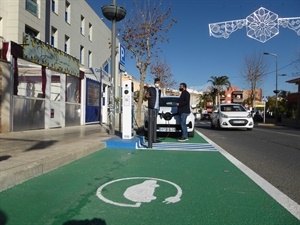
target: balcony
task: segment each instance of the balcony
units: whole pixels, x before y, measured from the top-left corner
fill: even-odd
[[[232,103],[242,103],[243,101],[243,91],[233,91],[231,95],[232,97]]]

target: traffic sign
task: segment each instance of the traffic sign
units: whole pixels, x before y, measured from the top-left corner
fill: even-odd
[[[270,96],[262,96],[262,102],[268,102],[268,97]]]
[[[120,62],[124,67],[125,65],[125,47],[120,44],[119,45],[119,49],[120,53],[119,51],[120,57]]]

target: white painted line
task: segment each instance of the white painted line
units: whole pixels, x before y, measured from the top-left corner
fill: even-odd
[[[153,143],[152,150],[172,150],[191,151],[216,151],[217,153],[217,149],[215,147],[208,143],[183,143],[167,142],[164,142],[160,143]],[[148,144],[149,143],[145,143],[137,146],[136,149],[147,149],[146,147]]]
[[[267,193],[275,200],[286,209],[299,220],[300,220],[300,205],[286,195],[271,184],[256,173],[237,159],[215,143],[198,131],[194,130],[209,143],[212,145],[225,157],[238,168],[252,180]]]

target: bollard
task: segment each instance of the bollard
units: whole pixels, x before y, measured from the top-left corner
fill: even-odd
[[[154,109],[153,112],[153,134],[152,132],[153,136],[152,136],[153,138],[153,142],[156,143],[157,141],[157,118],[158,110]]]
[[[149,115],[148,122],[149,122],[148,127],[148,148],[152,148],[152,144],[154,140],[153,141],[154,129],[154,120],[155,110],[153,109],[149,109],[148,112],[148,117]],[[155,122],[156,124],[156,121]]]

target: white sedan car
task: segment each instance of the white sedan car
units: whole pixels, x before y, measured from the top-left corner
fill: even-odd
[[[247,130],[251,130],[254,126],[253,118],[252,117],[250,112],[245,109],[242,105],[230,103],[231,104],[222,104],[215,106],[211,115],[211,127],[214,128],[214,127],[221,128],[246,128]]]
[[[160,100],[160,109],[157,118],[157,132],[174,133],[181,133],[180,117],[178,113],[178,108],[176,104],[179,100],[179,96],[163,96]],[[188,130],[188,134],[189,138],[194,136],[194,131],[195,117],[193,113],[190,113],[188,117],[187,118],[186,122]],[[148,112],[146,109],[144,120],[144,130],[145,136],[147,136],[148,128]]]

